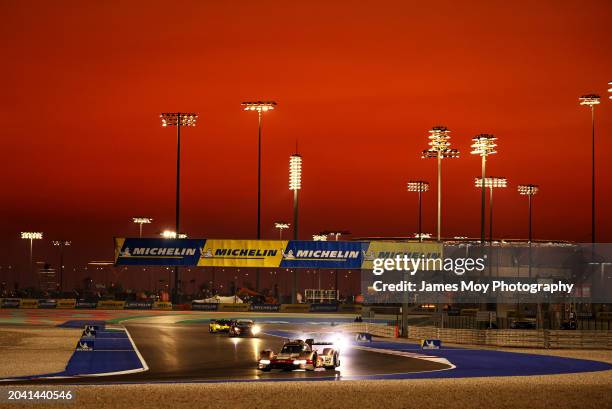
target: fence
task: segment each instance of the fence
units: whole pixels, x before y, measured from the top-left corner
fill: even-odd
[[[408,326],[408,338],[419,339],[424,339],[428,338],[439,339],[446,343],[510,347],[543,348],[569,348],[592,349],[612,349],[612,331],[552,330],[494,330],[460,329],[428,327]]]

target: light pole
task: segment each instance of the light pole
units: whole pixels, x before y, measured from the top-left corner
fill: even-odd
[[[288,229],[290,226],[290,224],[285,222],[275,222],[275,228],[279,230],[279,240],[282,240],[282,232],[284,229]]]
[[[52,242],[53,246],[56,246],[60,248],[60,253],[59,284],[59,288],[60,292],[63,292],[63,284],[64,262],[63,260],[64,256],[64,248],[71,245],[71,241],[67,240],[55,240],[53,241]]]
[[[407,192],[418,192],[418,234],[419,242],[422,242],[423,237],[422,236],[422,193],[429,191],[429,183],[425,181],[409,181],[407,184]]]
[[[486,160],[489,155],[497,153],[495,149],[497,145],[495,142],[497,139],[494,135],[488,134],[481,134],[476,136],[472,139],[473,143],[471,146],[472,149],[471,154],[481,155],[481,165],[482,173],[481,178],[486,179]],[[484,243],[485,239],[485,192],[486,186],[482,183],[481,190],[481,243]]]
[[[600,104],[600,96],[596,94],[589,94],[579,97],[580,105],[590,107],[591,111],[592,139],[592,195],[591,211],[592,215],[591,219],[591,243],[596,243],[596,231],[595,222],[596,218],[595,211],[596,207],[595,202],[595,131],[595,105]]]
[[[531,184],[524,185],[518,185],[517,189],[520,195],[524,195],[528,197],[528,242],[531,243],[532,241],[532,197],[539,192],[539,188],[537,185]]]
[[[29,255],[29,259],[30,273],[34,280],[34,283],[36,283],[36,278],[34,277],[33,262],[33,240],[39,240],[43,238],[43,232],[21,232],[21,239],[28,240],[30,244]]]
[[[293,222],[294,240],[298,240],[298,193],[301,188],[302,158],[299,154],[296,153],[290,156],[289,167],[289,189],[293,191],[294,195],[293,206]],[[294,268],[293,275],[292,304],[296,302],[297,282],[297,269]]]
[[[149,224],[151,223],[153,219],[152,218],[144,217],[132,217],[133,223],[139,224],[139,237],[142,237],[142,225],[145,224]]]
[[[196,125],[197,119],[197,114],[193,113],[188,113],[174,112],[172,113],[162,113],[160,116],[161,120],[161,124],[163,127],[174,126],[177,128],[177,151],[176,174],[176,187],[175,210],[175,232],[180,232],[180,165],[181,143],[181,127],[192,127]],[[178,304],[179,273],[179,269],[178,266],[174,266],[174,275],[173,302]]]
[[[246,102],[242,102],[241,105],[245,111],[257,111],[258,115],[258,166],[257,205],[257,239],[261,239],[261,162],[262,140],[262,129],[263,113],[275,109],[278,104],[274,101],[248,101]]]
[[[422,158],[433,158],[437,159],[437,241],[441,242],[441,203],[442,163],[442,159],[447,158],[459,158],[459,151],[456,149],[450,149],[449,135],[450,131],[444,126],[435,126],[429,132],[429,149],[422,151]]]
[[[489,188],[489,239],[491,243],[493,240],[493,189],[498,188],[503,188],[507,187],[507,179],[504,177],[485,177],[485,188]],[[478,188],[482,188],[482,177],[475,177],[475,186]]]

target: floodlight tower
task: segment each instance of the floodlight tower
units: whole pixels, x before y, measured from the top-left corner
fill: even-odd
[[[166,230],[165,230],[160,233],[160,236],[162,236],[162,238],[169,239],[177,239],[177,235],[176,231]],[[187,234],[181,233],[179,233],[178,236],[179,239],[183,239],[188,237]]]
[[[152,218],[144,217],[133,217],[132,219],[134,224],[139,224],[139,237],[142,237],[142,228],[143,224],[149,224],[151,223],[153,219]]]
[[[441,203],[442,159],[447,158],[459,158],[459,151],[456,149],[450,149],[449,135],[450,131],[444,126],[435,126],[429,132],[429,144],[430,148],[426,150],[422,151],[422,158],[437,158],[437,242],[441,241]]]
[[[294,240],[298,240],[298,193],[301,189],[302,161],[302,157],[297,153],[290,156],[289,167],[289,189],[293,191],[294,195],[293,206],[293,220]],[[293,269],[293,276],[292,303],[296,303],[297,281],[297,269]]]
[[[173,126],[177,128],[177,151],[176,174],[176,186],[175,219],[175,232],[180,232],[180,165],[181,143],[181,127],[192,127],[196,125],[198,115],[195,113],[190,113],[172,112],[170,113],[162,113],[160,116],[162,127],[171,127]],[[178,304],[179,274],[179,270],[178,266],[174,266],[174,277],[175,281],[173,291],[173,302]]]
[[[520,195],[524,195],[528,197],[528,242],[531,243],[532,239],[532,197],[539,192],[539,188],[537,185],[531,184],[524,185],[518,185],[517,189]]]
[[[485,187],[489,189],[489,239],[492,243],[493,239],[493,190],[496,188],[507,188],[507,179],[504,177],[485,177]],[[482,178],[476,176],[475,181],[475,186],[478,188],[482,188]]]
[[[327,235],[325,234],[315,234],[312,236],[313,240],[314,241],[327,241]]]
[[[56,240],[52,241],[53,246],[59,247],[60,251],[59,282],[59,289],[61,293],[63,290],[63,284],[64,262],[64,251],[65,247],[70,246],[71,246],[71,241],[67,240]]]
[[[257,111],[258,115],[258,166],[257,205],[257,239],[261,239],[261,161],[263,114],[276,108],[277,104],[275,101],[247,101],[240,103],[244,111]]]
[[[481,178],[486,179],[486,160],[489,155],[497,153],[495,149],[497,146],[495,142],[497,139],[494,135],[488,134],[479,134],[472,139],[473,143],[471,146],[472,149],[471,154],[480,155],[482,159],[481,164],[482,173]],[[481,186],[481,243],[484,243],[485,239],[485,191],[486,187],[484,183]]]
[[[289,169],[289,189],[293,191],[294,195],[293,208],[293,214],[294,240],[298,240],[298,193],[301,188],[302,160],[302,157],[296,153],[290,156]]]
[[[595,131],[595,106],[600,103],[600,96],[596,94],[588,94],[579,97],[580,105],[590,107],[591,111],[592,139],[592,180],[591,211],[592,215],[591,219],[591,243],[596,243],[596,229],[595,224],[596,218],[595,211],[596,207],[595,202]]]
[[[33,266],[33,240],[39,240],[43,238],[43,233],[41,232],[21,232],[21,239],[28,240],[30,245],[29,248],[29,260],[30,272],[35,281]]]
[[[429,191],[429,183],[425,181],[409,181],[407,184],[407,192],[418,192],[418,234],[419,242],[422,242],[423,237],[422,236],[422,193]]]
[[[290,224],[285,222],[275,222],[275,228],[279,230],[279,240],[282,240],[282,232],[284,229],[288,229],[290,226]]]

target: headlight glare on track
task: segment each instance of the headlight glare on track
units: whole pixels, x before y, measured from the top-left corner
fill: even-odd
[[[252,328],[252,334],[256,334],[260,333],[261,329],[258,325],[254,325]]]

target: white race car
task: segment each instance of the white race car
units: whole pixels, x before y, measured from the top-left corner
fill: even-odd
[[[318,368],[324,368],[329,370],[333,370],[340,365],[339,351],[332,347],[334,342],[315,342],[312,338],[304,340],[291,340],[285,343],[279,352],[275,353],[271,350],[265,350],[260,353],[260,357],[258,361],[258,369],[265,371],[269,371],[273,369],[291,370],[302,369],[312,371]]]

